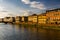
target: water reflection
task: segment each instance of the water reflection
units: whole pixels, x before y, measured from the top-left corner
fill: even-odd
[[[49,30],[43,29],[36,27],[32,27],[34,26],[30,27],[31,26],[27,27],[20,25],[16,25],[4,24],[0,24],[0,40],[60,40],[60,31],[54,30]]]

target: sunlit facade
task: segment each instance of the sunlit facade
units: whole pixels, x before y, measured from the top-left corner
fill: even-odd
[[[22,19],[20,16],[16,16],[15,19],[15,23],[21,23]]]
[[[32,22],[34,23],[38,23],[38,19],[36,14],[33,14],[32,17]]]
[[[28,16],[22,16],[22,21],[23,23],[28,22]]]
[[[38,23],[41,24],[46,24],[46,22],[47,18],[45,13],[41,13],[43,14],[38,15]]]
[[[8,21],[8,23],[12,23],[13,22],[13,18],[11,17],[5,17],[3,21],[7,23]]]
[[[28,23],[32,23],[33,21],[32,17],[34,16],[31,15],[29,16],[28,17]]]
[[[52,9],[54,10],[50,10],[46,11],[46,15],[48,18],[47,19],[47,23],[56,24],[58,23],[59,25],[60,21],[60,9]]]
[[[32,23],[45,24],[60,24],[60,9],[55,9],[51,10],[47,10],[46,13],[42,13],[38,15],[36,14],[31,15],[27,16],[22,16],[20,17],[21,16],[11,17],[7,17],[3,18],[4,20],[4,22],[9,22],[22,23]]]

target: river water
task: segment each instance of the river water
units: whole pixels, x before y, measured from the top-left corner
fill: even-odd
[[[60,31],[56,30],[51,30],[43,29],[35,27],[29,27],[31,26],[27,27],[26,27],[19,25],[6,24],[0,23],[0,40],[60,40]]]

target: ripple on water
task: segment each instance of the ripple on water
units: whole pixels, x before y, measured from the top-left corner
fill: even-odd
[[[23,27],[19,25],[15,26],[17,25],[4,24],[0,24],[0,40],[60,40],[60,31],[52,30],[47,30],[39,28],[33,27]]]

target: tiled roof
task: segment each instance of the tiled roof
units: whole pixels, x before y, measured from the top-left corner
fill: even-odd
[[[47,10],[46,12],[56,11],[60,10],[60,8],[55,9]]]

